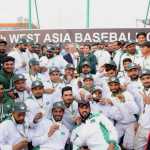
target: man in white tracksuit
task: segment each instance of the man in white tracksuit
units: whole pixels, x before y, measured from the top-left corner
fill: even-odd
[[[150,116],[149,118],[150,114],[150,70],[144,70],[141,75],[141,79],[143,86],[143,91],[139,92],[139,97],[141,97],[141,108],[140,115],[138,123],[138,127],[135,140],[134,145],[134,149],[137,150],[143,150],[146,146],[148,140],[148,136],[150,132]]]
[[[34,59],[33,58],[37,60],[38,61],[39,61],[39,57],[35,52],[33,47],[32,47],[34,43],[34,41],[28,39],[27,42],[27,48],[25,52],[25,59],[27,63],[26,64],[26,70],[28,73],[29,69],[29,63],[30,59]]]
[[[85,101],[80,101],[78,105],[78,109],[80,114],[80,118],[81,122],[79,126],[78,126],[73,130],[71,138],[71,142],[73,143],[73,150],[79,150],[85,147],[87,147],[91,150],[115,150],[119,149],[119,146],[117,144],[118,139],[116,130],[112,123],[103,115],[100,113],[91,113],[90,104],[89,102]]]
[[[31,97],[31,91],[29,90],[27,90],[26,85],[26,79],[24,75],[22,74],[16,74],[14,78],[14,84],[15,88],[14,91],[15,95],[16,99],[15,97],[15,102],[17,101],[21,101],[24,102],[30,95]]]
[[[28,122],[29,120],[30,127],[32,127],[36,126],[36,125],[43,117],[47,117],[52,107],[53,103],[53,102],[49,97],[49,95],[45,94],[44,93],[44,87],[42,82],[40,81],[34,81],[31,86],[32,90],[32,96],[28,98],[25,102],[27,106],[28,110],[27,115]]]
[[[26,46],[25,48],[26,40],[24,39],[20,39],[18,42],[18,48],[15,50],[10,51],[8,54],[8,56],[10,56],[14,58],[15,60],[15,73],[25,73],[27,71],[26,69],[27,63],[27,61],[25,57]]]
[[[108,84],[111,92],[110,101],[109,103],[114,106],[118,108],[119,109],[121,114],[122,114],[122,119],[116,121],[116,125],[115,125],[118,132],[119,139],[120,141],[122,137],[123,139],[123,144],[124,148],[131,149],[133,149],[134,135],[135,135],[134,128],[137,123],[135,115],[139,113],[139,109],[132,95],[127,91],[122,91],[120,84],[120,82],[118,78],[111,78],[110,80],[109,78]]]
[[[0,124],[0,149],[3,150],[27,150],[29,141],[30,141],[28,134],[29,129],[28,126],[25,121],[25,117],[27,109],[25,103],[21,102],[16,102],[13,107],[12,117],[10,119],[6,120]]]
[[[103,92],[101,88],[99,87],[94,87],[92,93],[92,100],[90,102],[91,111],[95,113],[96,112],[101,112],[103,114],[109,119],[113,122],[115,119],[115,121],[123,119],[122,118],[122,114],[120,112],[119,108],[113,105],[108,104],[107,102],[107,98],[104,98],[103,96]]]
[[[120,62],[121,66],[121,67],[119,71],[123,71],[124,70],[123,65],[123,60],[126,58],[130,58],[131,59],[133,63],[140,65],[141,65],[141,59],[142,61],[141,56],[142,58],[141,54],[137,51],[136,46],[136,45],[135,41],[128,41],[128,42],[125,46],[125,47],[127,50],[127,52],[123,54],[120,61],[122,62]]]
[[[40,68],[39,63],[39,61],[34,58],[33,58],[29,60],[29,71],[28,71],[24,74],[26,79],[26,84],[29,89],[31,88],[31,86],[32,82],[38,80],[44,82],[45,81],[44,77],[45,78],[41,73],[39,73]]]
[[[62,119],[64,114],[64,110],[65,108],[63,102],[57,102],[53,104],[52,112],[52,116],[51,120],[46,118],[44,118],[40,121],[36,127],[30,130],[30,134],[32,141],[32,145],[36,148],[34,149],[45,150],[64,150],[65,146],[66,143],[69,135],[69,131],[62,122]]]
[[[48,79],[44,82],[43,82],[45,89],[45,91],[49,92],[50,91],[52,92],[48,94],[50,95],[50,96],[53,101],[58,102],[56,101],[60,101],[61,97],[61,90],[65,85],[63,82],[62,78],[61,80],[61,75],[60,71],[57,67],[53,67],[49,69],[49,75]]]
[[[131,93],[134,97],[135,101],[139,108],[140,110],[140,102],[138,98],[136,96],[136,91],[140,91],[142,89],[142,85],[141,81],[139,77],[140,72],[139,68],[136,64],[132,63],[128,64],[127,68],[127,72],[128,78],[122,78],[122,82],[124,82],[123,85],[124,88]]]

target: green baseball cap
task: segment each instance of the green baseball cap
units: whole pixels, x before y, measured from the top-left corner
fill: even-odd
[[[36,87],[44,87],[43,83],[41,81],[37,80],[35,81],[33,81],[31,87],[32,89]]]
[[[60,72],[60,71],[57,67],[53,67],[49,69],[49,72],[50,74],[54,72]]]
[[[125,45],[126,48],[129,46],[134,44],[135,46],[136,42],[132,40],[129,41],[127,41],[127,43]]]
[[[27,107],[25,103],[23,102],[15,102],[12,109],[12,112],[27,112]]]
[[[111,66],[117,67],[116,63],[112,60],[110,61],[104,65],[106,66],[104,67]]]
[[[38,43],[33,43],[32,46],[32,48],[40,48],[42,46]]]
[[[97,91],[98,91],[102,92],[102,88],[97,86],[95,86],[94,88],[93,86],[92,93],[93,93]]]
[[[14,77],[14,82],[18,81],[19,80],[26,80],[25,76],[22,74],[16,74]]]
[[[116,77],[111,77],[113,78],[109,78],[108,83],[108,84],[113,83],[119,83],[120,85],[120,82],[118,78]]]
[[[91,67],[89,62],[88,61],[84,61],[82,64],[82,67],[86,65],[90,67]]]
[[[39,65],[39,61],[37,59],[33,58],[29,60],[29,65]]]
[[[27,39],[27,44],[32,45],[34,44],[34,41],[31,39]]]
[[[134,63],[130,63],[129,65],[128,63],[127,70],[128,71],[132,69],[138,69],[138,66]]]
[[[89,79],[93,80],[93,76],[90,74],[85,75],[83,77],[83,81],[87,80],[85,79]]]
[[[65,69],[75,69],[75,66],[74,65],[69,63],[69,64],[66,65]]]
[[[27,40],[24,38],[20,39],[19,39],[17,43],[20,44],[27,44]]]
[[[61,101],[59,102],[55,102],[53,105],[52,109],[59,108],[63,109],[64,111],[65,107],[65,106],[63,102]]]
[[[55,49],[55,47],[53,43],[49,43],[48,45],[47,43],[46,49],[47,47],[47,51],[53,52]]]
[[[140,76],[141,77],[143,77],[145,75],[150,75],[150,70],[146,69],[144,70],[143,70]]]

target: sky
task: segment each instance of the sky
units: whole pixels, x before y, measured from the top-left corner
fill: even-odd
[[[118,28],[141,27],[141,25],[137,25],[136,19],[145,19],[147,7],[148,5],[148,0],[90,0],[90,28]],[[40,25],[42,29],[64,29],[73,28],[71,29],[80,28],[86,28],[86,1],[88,0],[37,0],[38,10],[39,15]],[[28,18],[28,0],[1,0],[0,11],[0,22],[16,22],[17,18],[23,16],[24,18]],[[34,24],[37,24],[36,16],[35,11],[35,7],[32,7],[32,19]],[[34,0],[32,0],[32,6],[34,6]]]

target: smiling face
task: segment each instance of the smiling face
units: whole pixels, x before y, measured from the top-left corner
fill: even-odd
[[[66,90],[68,91],[64,91],[62,96],[63,102],[64,100],[65,105],[70,106],[68,105],[72,104],[73,100],[73,95],[71,90]]]
[[[137,80],[139,76],[139,70],[136,68],[135,68],[128,70],[127,73],[131,80]]]
[[[134,44],[130,44],[132,45],[127,46],[127,49],[128,53],[133,54],[137,53],[136,52],[136,45]]]
[[[64,113],[64,109],[60,108],[53,108],[52,110],[52,114],[55,121],[58,122],[62,120]]]
[[[25,90],[26,86],[26,80],[19,80],[15,81],[14,85],[15,83],[15,86],[16,90],[21,92]]]
[[[111,82],[108,84],[111,92],[114,93],[118,93],[120,90],[120,84],[115,82]]]
[[[23,112],[13,112],[12,114],[17,124],[23,124],[25,120],[25,114],[27,113]]]
[[[50,78],[52,82],[56,82],[60,81],[60,72],[56,71],[54,71],[50,73]]]
[[[83,65],[81,71],[83,74],[87,74],[90,73],[91,69],[89,65]]]
[[[150,75],[143,75],[141,78],[142,83],[145,88],[150,88]]]
[[[148,56],[146,55],[150,54],[150,47],[144,46],[141,48],[142,54],[144,56]]]
[[[88,105],[86,105],[82,104],[84,105],[81,104],[78,108],[79,113],[82,119],[82,120],[86,120],[90,114],[91,110],[90,106]]]
[[[14,69],[14,64],[16,64],[12,61],[8,61],[4,63],[3,66],[4,71],[8,73],[13,73]]]
[[[143,44],[146,40],[146,39],[145,35],[139,35],[137,38],[137,40],[139,44]]]
[[[42,86],[39,86],[32,88],[32,92],[35,97],[37,98],[41,98],[43,95],[44,91],[44,87]]]
[[[85,78],[87,79],[84,79],[84,87],[85,85],[88,89],[89,88],[93,87],[94,82],[93,79],[89,78]]]

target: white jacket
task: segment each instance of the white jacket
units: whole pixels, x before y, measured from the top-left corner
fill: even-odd
[[[33,123],[33,120],[36,114],[40,112],[44,113],[43,114],[43,117],[46,117],[50,115],[53,104],[53,102],[50,98],[49,100],[49,95],[45,94],[44,93],[42,100],[38,102],[38,100],[33,96],[28,98],[25,102],[27,106],[28,111],[27,114],[27,118],[29,122],[31,128],[32,127],[36,126],[37,125]],[[41,101],[42,103],[42,104],[40,103]]]
[[[63,150],[64,148],[69,135],[69,130],[61,123],[59,123],[59,129],[55,131],[53,135],[49,137],[48,136],[48,132],[51,126],[54,122],[51,120],[49,120],[45,118],[41,120],[35,128],[31,129],[29,133],[30,133],[30,136],[32,141],[32,145],[35,146],[39,146],[40,148],[40,150]]]
[[[29,129],[27,124],[16,124],[15,121],[14,121],[10,119],[5,121],[0,124],[0,149],[3,150],[12,150],[12,146],[19,143],[20,142],[25,138],[29,139],[30,142],[29,136],[29,132],[28,128]]]
[[[111,98],[113,105],[117,107],[120,111],[121,115],[122,113],[123,118],[119,121],[117,122],[121,123],[126,124],[136,121],[135,114],[138,114],[139,110],[139,109],[133,97],[129,92],[126,91],[122,93],[125,99],[125,102],[120,102],[120,100],[116,97],[112,96]]]
[[[85,123],[81,123],[81,125],[74,129],[71,136],[71,140],[73,144],[73,150],[77,150],[79,147],[86,146],[91,150],[107,150],[108,146],[109,146],[109,142],[111,143],[112,141],[117,143],[118,139],[116,130],[112,123],[103,115],[99,113],[95,113],[97,114],[93,114],[88,118]],[[105,137],[106,133],[107,132],[108,137]],[[104,134],[105,131],[105,136]]]

